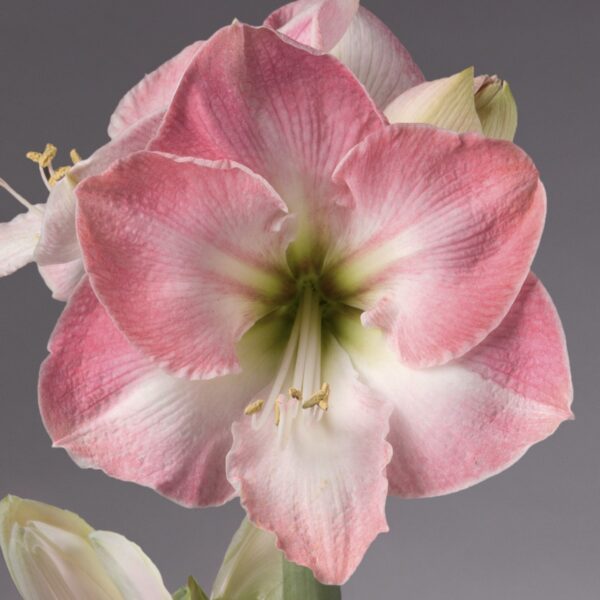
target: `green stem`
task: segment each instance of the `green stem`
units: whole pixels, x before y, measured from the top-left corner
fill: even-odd
[[[284,600],[341,600],[341,588],[338,586],[325,585],[316,580],[313,574],[309,569],[302,567],[283,559],[283,596]]]

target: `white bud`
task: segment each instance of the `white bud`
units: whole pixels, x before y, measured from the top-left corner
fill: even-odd
[[[517,124],[517,111],[516,104],[507,83],[496,76],[485,76],[474,77],[473,67],[452,76],[422,83],[406,91],[395,99],[384,111],[390,123],[426,123],[461,133],[468,132],[482,133],[488,137],[509,140],[513,139]]]
[[[26,600],[146,600],[167,600],[171,598],[156,567],[137,545],[116,533],[95,531],[82,519],[75,514],[43,503],[8,496],[0,502],[0,546],[11,576],[22,597]]]
[[[283,596],[283,553],[276,548],[274,535],[258,528],[253,525],[245,518],[230,544],[213,586],[210,600],[246,600],[250,598],[254,600],[281,600]]]

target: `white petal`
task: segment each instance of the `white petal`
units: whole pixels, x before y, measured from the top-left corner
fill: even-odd
[[[0,223],[0,277],[8,275],[33,261],[34,250],[39,240],[42,220],[45,205],[39,204],[26,212],[18,215],[9,222]]]
[[[106,571],[123,596],[124,600],[171,600],[171,596],[165,587],[160,572],[140,547],[120,534],[104,531],[96,531],[89,536],[90,541]]]
[[[351,70],[365,87],[377,105],[382,109],[401,93],[424,80],[422,73],[406,49],[386,25],[367,9],[360,6],[346,33],[337,45],[330,52]]]
[[[310,568],[321,583],[340,585],[346,581],[360,562],[369,545],[380,532],[387,531],[384,507],[387,494],[386,467],[391,457],[391,449],[385,440],[391,407],[378,401],[358,379],[347,355],[333,338],[328,338],[324,347],[322,372],[323,380],[330,384],[329,409],[319,417],[319,409],[302,409],[291,399],[280,405],[281,419],[277,428],[271,416],[272,405],[263,408],[264,418],[255,426],[247,417],[233,426],[234,443],[227,459],[228,478],[237,491],[250,519],[260,527],[275,533],[288,561]]]
[[[81,258],[76,259],[66,263],[46,265],[38,267],[39,271],[47,286],[52,292],[52,296],[57,300],[65,301],[69,298],[76,287],[83,277],[85,273],[83,262]]]

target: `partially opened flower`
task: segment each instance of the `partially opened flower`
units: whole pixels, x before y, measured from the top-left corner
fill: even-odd
[[[73,513],[39,502],[9,496],[0,502],[0,547],[10,573],[19,592],[25,600],[46,600],[50,599],[73,600],[170,600],[171,596],[165,588],[159,572],[152,562],[138,546],[117,533],[93,530],[85,521]]]
[[[49,193],[47,202],[33,205],[1,179],[0,186],[10,193],[27,211],[16,216],[12,221],[0,224],[0,277],[8,275],[29,263],[36,262],[41,275],[57,300],[67,300],[84,275],[83,263],[75,225],[76,201],[74,189],[77,184],[89,177],[100,173],[116,160],[143,149],[156,132],[162,117],[161,113],[146,115],[138,120],[113,140],[99,149],[86,160],[81,160],[75,151],[70,152],[75,164],[71,167],[52,168],[52,162],[58,149],[49,143],[43,153],[31,152],[27,155],[37,163]]]
[[[548,295],[529,269],[542,232],[546,195],[532,161],[512,143],[420,125],[389,125],[355,77],[337,60],[296,45],[270,29],[233,24],[214,35],[192,59],[150,149],[132,155],[78,185],[78,233],[89,278],[79,286],[55,330],[39,384],[43,417],[56,446],[64,447],[81,465],[101,468],[113,476],[145,484],[187,506],[217,505],[239,495],[252,523],[274,533],[288,559],[311,568],[323,583],[342,583],[352,574],[375,535],[387,529],[384,508],[388,491],[403,497],[429,496],[459,490],[503,470],[570,416],[571,384],[561,325]]]

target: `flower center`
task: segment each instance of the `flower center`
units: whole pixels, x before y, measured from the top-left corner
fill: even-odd
[[[321,381],[322,315],[321,298],[312,282],[306,281],[303,285],[295,318],[287,344],[284,350],[280,366],[267,399],[260,398],[253,400],[245,409],[245,414],[252,416],[254,427],[260,427],[272,414],[275,425],[279,427],[279,435],[286,439],[294,422],[300,420],[320,420],[328,409],[329,395],[329,385]]]

